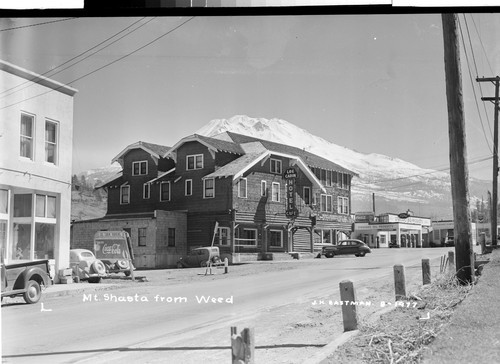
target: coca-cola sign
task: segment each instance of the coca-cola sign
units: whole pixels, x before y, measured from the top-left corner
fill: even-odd
[[[94,246],[96,258],[109,260],[110,259],[130,259],[131,255],[130,255],[126,240],[112,239],[99,239],[94,242]]]
[[[102,250],[103,254],[107,255],[114,254],[121,254],[120,244],[104,244],[102,248]]]

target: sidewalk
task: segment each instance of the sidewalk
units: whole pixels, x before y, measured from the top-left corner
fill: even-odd
[[[81,283],[63,284],[58,284],[52,285],[45,289],[42,294],[42,297],[54,297],[72,295],[76,295],[82,293],[89,292],[93,292],[118,288],[123,287],[123,284],[108,283],[104,283],[94,284],[86,282]]]
[[[436,339],[426,350],[423,363],[429,364],[452,363],[500,363],[500,310],[498,306],[500,291],[500,250],[495,250],[489,256],[490,262],[485,265],[477,285],[472,290],[469,296],[455,310],[449,323],[438,335]]]

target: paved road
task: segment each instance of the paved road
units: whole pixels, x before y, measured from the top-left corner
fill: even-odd
[[[193,281],[188,284],[158,284],[147,286],[134,286],[108,291],[101,291],[64,297],[47,298],[43,300],[43,312],[41,304],[31,305],[3,305],[2,310],[2,337],[3,361],[10,363],[61,363],[82,361],[107,362],[127,355],[126,350],[145,343],[163,345],[174,342],[178,345],[199,335],[201,343],[213,329],[227,327],[243,317],[256,317],[262,312],[272,307],[310,300],[338,290],[338,282],[346,279],[355,280],[357,287],[369,287],[369,282],[375,279],[391,279],[393,264],[403,264],[407,267],[419,266],[422,258],[437,258],[450,249],[380,249],[361,259],[350,256],[288,262],[278,264],[294,264],[297,269],[258,273],[245,276],[227,275],[222,279],[212,275],[211,280]],[[200,269],[183,270],[183,274],[200,274]]]

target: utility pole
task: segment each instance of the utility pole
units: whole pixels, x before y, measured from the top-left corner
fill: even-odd
[[[471,240],[471,218],[469,206],[468,170],[466,162],[466,149],[465,126],[463,107],[462,88],[457,26],[458,18],[456,13],[442,14],[446,89],[448,116],[451,184],[453,205],[456,265],[456,276],[461,284],[471,283],[473,279],[472,268],[473,263]]]
[[[495,85],[495,97],[482,97],[481,99],[484,101],[490,101],[494,102],[495,107],[494,122],[494,138],[493,161],[493,186],[491,210],[491,229],[492,245],[496,246],[498,241],[497,226],[497,215],[498,193],[498,123],[499,101],[499,96],[500,76],[485,78],[476,78],[477,82],[493,82]]]

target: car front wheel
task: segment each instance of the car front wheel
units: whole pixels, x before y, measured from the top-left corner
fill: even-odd
[[[365,252],[360,252],[357,256],[363,257],[367,254]]]
[[[328,258],[333,258],[334,256],[334,254],[332,253],[327,253],[324,255]]]
[[[23,297],[26,303],[32,304],[36,303],[40,300],[41,296],[41,288],[38,282],[37,282],[33,280],[29,280],[26,288],[26,292],[24,293]]]
[[[101,277],[90,277],[88,280],[89,283],[100,283],[101,281]]]

